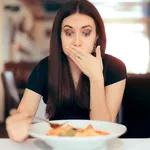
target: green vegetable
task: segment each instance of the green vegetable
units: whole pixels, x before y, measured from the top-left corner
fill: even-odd
[[[75,135],[77,131],[73,129],[69,129],[69,130],[64,133],[65,132],[62,132],[58,135],[61,136],[74,136]]]

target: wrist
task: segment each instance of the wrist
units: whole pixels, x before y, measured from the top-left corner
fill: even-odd
[[[98,76],[100,77],[91,77],[89,78],[90,82],[93,82],[104,81],[104,79],[103,75]]]

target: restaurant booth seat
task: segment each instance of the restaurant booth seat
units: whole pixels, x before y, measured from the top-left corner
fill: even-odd
[[[127,131],[125,135],[122,137],[137,138],[145,138],[150,137],[150,74],[128,74],[128,77],[126,86],[123,98],[122,109],[122,123],[127,126]]]
[[[9,111],[13,108],[17,108],[22,97],[29,77],[34,67],[36,66],[37,62],[6,62],[4,65],[4,70],[1,75],[4,88],[4,119],[9,115]]]
[[[24,91],[26,87],[26,85],[28,81],[28,79],[33,69],[36,65],[38,63],[34,62],[8,62],[4,64],[4,71],[11,71],[13,73],[16,86],[17,90],[19,94],[19,98],[21,99],[23,95]]]

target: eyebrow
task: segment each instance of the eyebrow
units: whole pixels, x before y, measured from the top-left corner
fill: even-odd
[[[81,28],[83,29],[88,27],[92,28],[90,25],[86,25]],[[69,25],[65,25],[63,28],[67,27],[72,28],[73,28],[73,27]]]

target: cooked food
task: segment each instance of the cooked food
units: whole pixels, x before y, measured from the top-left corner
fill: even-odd
[[[107,132],[99,130],[95,130],[92,126],[93,125],[89,125],[85,128],[77,128],[70,125],[65,125],[67,126],[63,126],[53,129],[55,128],[50,129],[46,135],[51,136],[64,136],[77,137],[92,136],[104,136],[110,134]]]

